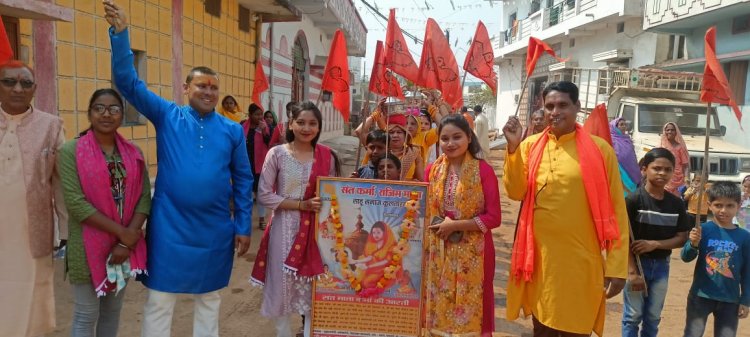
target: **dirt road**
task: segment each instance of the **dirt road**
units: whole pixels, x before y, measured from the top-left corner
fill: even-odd
[[[273,322],[261,316],[259,312],[262,299],[262,291],[249,285],[247,281],[259,242],[259,235],[255,234],[251,248],[253,253],[236,260],[231,280],[229,286],[221,291],[223,301],[221,311],[220,334],[224,337],[250,336],[255,337],[275,337]],[[493,336],[531,336],[531,321],[520,319],[514,322],[505,321],[505,295],[510,259],[510,248],[518,207],[516,202],[503,198],[502,202],[503,214],[503,225],[493,232],[496,254],[497,266],[494,285],[496,309],[496,332]],[[682,263],[677,254],[673,254],[671,265],[669,290],[662,316],[659,335],[668,337],[681,336],[684,326],[686,297],[692,280],[693,264]],[[120,323],[120,336],[129,337],[139,336],[146,290],[140,283],[132,282],[128,287]],[[56,261],[56,293],[58,329],[51,336],[60,337],[69,335],[73,304],[69,283],[63,280],[62,265],[61,261]],[[188,296],[181,296],[175,309],[172,336],[192,336],[192,299]],[[622,295],[608,301],[605,336],[619,336],[622,310]],[[500,151],[493,151],[490,160],[498,175],[502,175],[502,160]],[[740,324],[738,336],[750,337],[750,321],[744,319]],[[711,321],[705,335],[712,336]]]

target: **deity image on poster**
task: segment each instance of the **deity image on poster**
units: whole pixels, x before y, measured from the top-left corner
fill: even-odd
[[[349,278],[354,278],[360,286],[359,293],[364,292],[363,296],[371,296],[375,289],[382,289],[381,296],[399,298],[418,298],[421,281],[421,264],[424,205],[417,202],[407,203],[410,199],[401,194],[397,197],[385,198],[374,196],[370,199],[366,196],[357,194],[349,195],[337,192],[335,197],[338,202],[338,217],[333,216],[330,193],[321,196],[324,201],[319,215],[318,236],[318,245],[320,249],[326,275],[317,282],[317,291],[350,294],[357,294]],[[337,219],[341,226],[340,234],[343,242],[343,250],[336,247],[337,229],[333,227]],[[415,215],[412,219],[405,219],[410,203]],[[406,240],[400,240],[405,226],[410,227]],[[403,191],[411,191],[410,186],[404,186]]]

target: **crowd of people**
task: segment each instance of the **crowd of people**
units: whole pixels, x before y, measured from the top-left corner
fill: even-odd
[[[249,251],[254,203],[263,234],[252,270],[250,282],[264,287],[260,314],[274,320],[278,337],[293,337],[291,318],[303,315],[303,337],[311,334],[312,280],[330,272],[324,266],[314,237],[315,215],[323,205],[315,190],[318,177],[343,176],[336,152],[319,142],[324,123],[320,109],[312,102],[287,103],[284,122],[254,103],[244,113],[232,95],[219,99],[220,80],[216,72],[206,67],[193,68],[182,85],[189,104],[181,105],[151,93],[134,68],[126,15],[120,6],[104,1],[112,49],[113,80],[118,90],[100,89],[92,93],[86,114],[91,126],[67,142],[60,118],[31,107],[36,85],[32,68],[15,60],[0,66],[0,203],[4,216],[0,223],[0,259],[5,270],[0,279],[0,336],[40,336],[55,327],[52,253],[55,218],[66,240],[65,273],[73,294],[72,336],[116,336],[127,284],[136,278],[149,289],[143,312],[142,336],[169,336],[177,293],[194,295],[194,336],[218,336],[220,290],[228,285],[234,258]],[[687,149],[676,123],[665,124],[661,144],[637,162],[626,120],[616,118],[610,125],[612,144],[583,130],[575,120],[580,107],[577,87],[571,82],[553,82],[542,91],[544,109],[533,113],[528,129],[512,116],[503,129],[506,143],[503,183],[508,197],[522,202],[512,253],[507,294],[507,318],[532,317],[534,336],[585,336],[603,333],[605,300],[623,292],[622,336],[656,336],[668,286],[671,250],[679,249],[683,261],[697,260],[686,307],[685,336],[702,336],[709,315],[713,315],[716,336],[736,336],[739,319],[748,316],[750,277],[750,176],[741,185],[720,181],[707,184],[699,171],[691,174]],[[494,295],[495,251],[491,230],[501,224],[499,181],[487,159],[489,152],[488,122],[480,107],[453,112],[436,91],[426,91],[422,100],[410,102],[402,112],[381,103],[355,132],[367,154],[350,178],[428,182],[426,219],[432,219],[426,232],[422,325],[429,336],[490,336],[494,330]],[[157,131],[158,173],[152,198],[149,173],[141,150],[119,134],[126,101],[147,117]],[[265,208],[274,214],[266,228]]]

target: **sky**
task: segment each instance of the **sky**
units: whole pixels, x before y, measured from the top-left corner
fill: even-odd
[[[499,40],[501,25],[502,1],[494,0],[491,7],[489,0],[451,0],[441,0],[364,0],[372,6],[376,6],[384,16],[388,17],[390,8],[396,8],[396,19],[402,29],[423,40],[427,18],[434,18],[441,29],[450,31],[450,44],[456,58],[461,74],[464,60],[471,40],[476,30],[477,23],[480,19],[486,26],[491,39],[496,35]],[[383,19],[371,12],[362,0],[352,0],[368,30],[367,35],[366,57],[364,59],[363,75],[369,77],[371,72],[377,40],[384,41],[386,35],[387,19]],[[415,62],[419,62],[422,48],[422,44],[416,44],[414,40],[404,35]],[[478,81],[469,74],[466,81]],[[497,48],[497,42],[493,40],[493,45]]]

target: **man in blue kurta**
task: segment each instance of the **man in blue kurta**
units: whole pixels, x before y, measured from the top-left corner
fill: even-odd
[[[195,294],[194,336],[218,336],[219,290],[228,285],[233,262],[233,249],[241,256],[249,249],[252,200],[252,176],[241,126],[219,115],[214,111],[219,95],[219,80],[215,72],[205,67],[193,68],[183,85],[189,104],[184,106],[164,99],[149,91],[145,83],[138,79],[129,42],[125,12],[110,1],[105,1],[106,20],[111,24],[112,69],[115,84],[126,100],[151,121],[157,132],[158,173],[150,218],[147,227],[148,273],[143,282],[150,289],[145,307],[142,336],[170,336],[171,320],[177,293]],[[230,200],[234,198],[234,213],[230,208]]]

